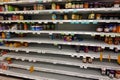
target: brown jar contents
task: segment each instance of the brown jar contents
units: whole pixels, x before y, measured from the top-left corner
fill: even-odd
[[[96,14],[96,19],[100,19],[101,18],[101,14]]]
[[[56,7],[56,9],[60,9],[60,5],[57,4]]]
[[[89,3],[87,2],[84,3],[84,8],[88,8],[89,7]]]
[[[34,4],[34,10],[37,10],[37,6],[38,5]]]

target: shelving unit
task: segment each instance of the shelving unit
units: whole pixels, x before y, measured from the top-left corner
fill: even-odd
[[[0,74],[2,74],[19,77],[28,79],[41,80],[99,80],[120,80],[120,15],[119,17],[120,9],[120,3],[112,0],[105,2],[103,0],[98,1],[94,0],[90,1],[86,0],[85,1],[81,0],[72,0],[68,1],[64,0],[22,0],[4,1],[0,0],[0,51],[1,55],[0,60]],[[79,4],[79,8],[72,8],[74,6]],[[51,9],[55,4],[57,9]],[[66,8],[67,3],[68,7],[72,4],[71,8]],[[85,9],[85,4],[90,6]],[[96,18],[98,14],[99,15],[99,19]],[[80,9],[80,5],[84,6]],[[37,7],[40,8],[41,9],[37,9]],[[100,2],[101,4],[97,4]],[[99,6],[102,5],[102,7]]]

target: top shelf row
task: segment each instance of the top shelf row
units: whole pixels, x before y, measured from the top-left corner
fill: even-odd
[[[90,1],[88,0],[0,0],[1,4],[26,4],[27,2],[27,4],[31,3],[29,4],[34,3],[43,3],[56,2],[64,2],[77,1],[77,2],[80,1],[78,2],[83,1]],[[119,0],[114,1],[116,0],[108,0],[110,1],[108,2],[112,1],[110,2],[116,1],[114,2],[118,2]],[[93,0],[92,0],[89,2],[94,1],[94,0]],[[97,0],[95,0],[95,1],[99,1]],[[106,2],[105,0],[104,2]],[[102,0],[100,0],[100,1],[101,1]]]
[[[11,3],[10,1],[9,3],[10,0],[0,0],[0,4],[4,4],[5,5],[0,5],[0,14],[25,14],[38,13],[36,14],[43,13],[61,13],[66,12],[64,13],[73,12],[75,13],[78,12],[82,13],[87,12],[103,12],[101,13],[106,12],[119,12],[120,10],[120,1],[118,2],[92,2],[88,3],[90,2],[85,2],[84,0],[84,2],[79,0],[79,1],[74,0],[72,1],[68,1],[64,3],[58,3],[57,1],[66,1],[64,0],[57,0],[55,1],[57,2],[52,2],[52,0],[26,0],[22,1],[24,0],[15,1],[17,0],[11,0]],[[46,1],[50,1],[53,3],[45,4],[40,4],[39,1],[42,2]],[[20,3],[23,4],[25,5],[20,5]],[[33,3],[34,4],[29,4],[29,3]],[[3,2],[4,1],[6,2]]]
[[[23,3],[24,4],[27,4],[27,7],[30,3],[30,5],[33,4],[40,4],[40,6],[42,2],[43,3],[52,4],[54,8],[56,5],[58,9],[59,8],[66,6],[64,7],[66,8],[101,8],[106,7],[104,8],[109,8],[113,7],[118,8],[120,7],[120,1],[119,0],[115,0],[111,2],[109,2],[111,1],[107,2],[100,0],[90,0],[92,1],[86,0],[0,0],[0,5],[4,5],[8,4],[9,6],[9,4],[14,5],[22,5],[23,7]],[[24,5],[25,7],[26,5]],[[63,2],[65,3],[62,3]],[[64,4],[66,5],[63,5]]]

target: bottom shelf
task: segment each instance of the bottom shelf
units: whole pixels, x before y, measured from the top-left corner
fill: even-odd
[[[31,73],[29,71],[22,69],[15,68],[11,68],[8,70],[0,70],[1,75],[2,74],[6,74],[7,75],[20,77],[29,79],[42,80],[91,80],[93,79],[80,78],[76,77],[72,77],[63,75],[55,74],[50,73],[40,72],[35,71]]]

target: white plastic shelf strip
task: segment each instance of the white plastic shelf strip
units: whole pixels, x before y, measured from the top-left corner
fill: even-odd
[[[30,38],[31,37],[27,37],[23,38],[19,38],[5,39],[0,39],[2,42],[2,40],[7,41],[17,41],[22,42],[35,43],[42,44],[40,43],[51,44],[56,44],[69,45],[75,45],[88,46],[94,46],[103,47],[101,48],[109,47],[111,49],[118,48],[120,51],[120,45],[116,45],[112,44],[110,45],[102,41],[94,40],[88,40],[78,41],[74,41],[70,42],[58,39],[50,40],[52,39],[46,38],[38,38],[34,37]]]
[[[89,80],[91,79],[81,78],[68,76],[64,75],[54,74],[41,72],[35,71],[31,73],[27,70],[15,68],[10,68],[10,70],[4,71],[6,70],[1,70],[0,73],[4,74],[8,74],[8,75],[22,77],[30,79],[38,80],[65,80],[63,79],[70,80]],[[53,79],[53,78],[54,78],[55,79]]]
[[[40,23],[50,23],[48,22],[57,23],[69,23],[67,22],[74,23],[82,23],[80,22],[84,23],[83,22],[95,23],[95,24],[99,22],[102,23],[100,22],[108,23],[115,22],[116,23],[120,23],[120,20],[0,20],[0,23],[15,23],[13,22],[20,23],[26,23],[24,22],[31,23],[37,22]]]
[[[31,66],[32,64],[34,66],[34,70],[36,71],[40,71],[54,73],[66,75],[70,76],[81,77],[90,78],[102,80],[105,79],[105,80],[109,80],[110,79],[106,76],[103,77],[100,73],[100,72],[95,70],[83,69],[70,67],[55,65],[49,64],[35,63],[30,63],[26,62],[16,61],[14,62],[13,60],[13,63],[8,65],[8,66],[13,67],[15,67],[29,70],[29,69]]]
[[[0,14],[49,14],[54,12],[57,13],[64,13],[69,12],[67,13],[76,12],[81,12],[79,13],[88,12],[92,12],[90,11],[99,12],[114,12],[118,11],[116,12],[120,11],[120,8],[90,8],[86,9],[67,9],[53,10],[36,10],[22,11],[6,11],[0,12]]]
[[[76,34],[89,35],[93,36],[97,35],[106,36],[110,36],[115,37],[116,36],[120,36],[120,33],[110,33],[100,32],[86,31],[65,31],[51,30],[43,30],[39,31],[25,30],[0,30],[0,32],[9,32],[22,33],[26,33],[39,34],[45,33],[50,34]]]
[[[99,58],[100,58],[100,52],[94,52],[90,51],[87,53],[86,53],[82,51],[79,52],[81,53],[76,53],[74,49],[73,50],[69,48],[64,48],[61,50],[58,49],[51,46],[39,46],[25,47],[16,48],[10,47],[0,46],[1,49],[6,49],[15,51],[19,52],[17,51],[25,51],[27,53],[31,52],[35,52],[39,54],[43,53],[44,55],[45,53],[52,54],[65,55],[73,57],[78,57],[76,58],[84,57]],[[113,52],[109,51],[110,52],[104,51],[103,54],[103,58],[106,59],[107,59],[109,54],[111,55],[111,59],[113,59],[117,60],[117,58],[119,54],[117,54]]]
[[[19,71],[6,70],[1,70],[0,68],[0,74],[4,74],[7,75],[20,77],[25,78],[39,80],[58,80],[56,79],[49,78],[37,76],[28,74],[26,74],[23,72],[24,73],[19,73]]]
[[[72,58],[57,57],[52,56],[48,55],[50,56],[40,55],[33,55],[22,53],[9,53],[5,55],[3,55],[4,58],[8,57],[16,59],[21,59],[22,61],[27,60],[31,62],[37,62],[35,61],[44,62],[56,64],[61,64],[65,65],[78,66],[82,68],[86,68],[90,67],[91,68],[95,68],[99,69],[103,68],[116,70],[120,70],[120,68],[118,67],[120,67],[117,63],[117,60],[116,63],[108,62],[110,63],[106,62],[102,61],[104,62],[97,61],[94,61],[94,59],[92,64],[90,63],[83,63],[80,59]]]

